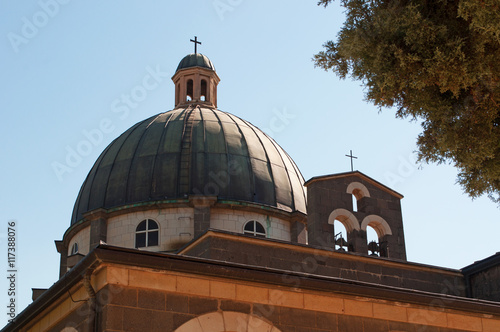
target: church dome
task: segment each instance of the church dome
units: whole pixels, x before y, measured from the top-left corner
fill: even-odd
[[[182,69],[190,68],[193,67],[197,67],[206,68],[215,71],[215,68],[213,64],[209,58],[202,54],[196,53],[197,54],[193,53],[184,57],[180,62],[176,70],[176,72]]]
[[[272,139],[250,123],[235,116],[212,107],[196,104],[193,104],[153,116],[134,125],[111,143],[98,158],[82,186],[75,204],[71,221],[72,225],[83,219],[83,214],[100,208],[109,209],[144,204],[167,203],[185,199],[193,195],[216,196],[218,200],[228,204],[240,204],[246,202],[285,211],[306,213],[306,197],[303,185],[304,181],[298,168],[286,152]],[[180,68],[186,58],[181,61]]]

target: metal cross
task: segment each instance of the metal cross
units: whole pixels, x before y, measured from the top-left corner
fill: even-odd
[[[344,155],[347,157],[351,158],[351,171],[353,171],[353,159],[357,159],[358,158],[352,155],[352,150],[350,150],[350,155]]]
[[[197,40],[197,36],[196,35],[194,40],[192,39],[189,40],[194,43],[195,49],[195,54],[197,54],[197,45],[199,44],[201,45],[202,43]]]

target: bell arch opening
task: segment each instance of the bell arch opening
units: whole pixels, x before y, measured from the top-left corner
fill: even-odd
[[[186,82],[186,101],[190,101],[193,100],[194,86],[193,81],[194,80],[190,79]]]
[[[370,255],[384,257],[388,257],[387,238],[388,235],[392,235],[391,229],[388,223],[384,219],[379,216],[375,215],[369,215],[363,219],[361,226],[361,230],[365,231],[367,235],[367,242],[369,253]],[[370,238],[370,232],[374,232],[377,233]]]
[[[335,220],[337,220],[343,224],[347,232],[349,233],[354,230],[360,230],[359,222],[358,221],[356,217],[349,211],[345,209],[336,209],[330,213],[328,220],[328,224],[334,224]]]
[[[204,79],[201,80],[200,89],[201,90],[200,99],[201,101],[205,101],[208,100],[207,90],[208,84],[207,86],[207,81]]]
[[[335,220],[334,221],[334,234],[335,232],[334,239],[334,249],[338,251],[349,251],[348,246],[348,234],[345,227],[342,222],[337,219]]]
[[[366,197],[370,197],[370,193],[366,187],[366,186],[359,182],[353,182],[348,185],[346,192],[352,195],[352,208],[353,212],[357,212],[358,210],[358,201],[363,198]]]

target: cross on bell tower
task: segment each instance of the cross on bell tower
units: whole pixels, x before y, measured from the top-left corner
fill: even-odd
[[[352,151],[353,150],[350,150],[350,154],[349,155],[345,155],[345,156],[350,158],[351,160],[351,173],[353,170],[353,159],[357,159],[357,157],[353,156]]]
[[[199,45],[203,44],[197,40],[197,36],[196,35],[194,40],[192,39],[189,40],[194,43],[195,54],[197,54],[197,47],[198,43]]]

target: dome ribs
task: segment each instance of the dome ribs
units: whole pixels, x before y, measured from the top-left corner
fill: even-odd
[[[230,120],[225,131],[226,139],[226,144],[228,151],[229,174],[233,180],[229,184],[234,187],[231,193],[239,196],[234,196],[245,201],[253,202],[255,197],[255,180],[252,168],[248,146],[245,136],[240,127],[231,114],[220,111],[218,112],[222,113]],[[231,132],[230,126],[234,126],[232,134]],[[224,126],[224,122],[220,123]]]
[[[192,164],[193,166],[191,170],[192,186],[191,184],[190,193],[197,195],[209,195],[208,188],[205,184],[205,171],[207,167],[205,155],[206,151],[206,146],[205,129],[203,124],[204,120],[202,109],[199,107],[199,120],[194,125],[192,136],[192,148],[191,152]]]
[[[277,206],[277,197],[274,174],[273,172],[270,158],[265,146],[257,132],[255,127],[245,120],[238,118],[239,120],[243,122],[256,138],[253,142],[259,145],[265,159],[255,158],[250,155],[250,159],[252,164],[252,168],[255,180],[255,193],[254,202],[261,203],[273,206]],[[266,180],[268,176],[270,180]]]
[[[71,225],[79,221],[83,218],[83,213],[88,212],[94,208],[90,205],[90,197],[94,195],[97,189],[94,184],[97,171],[103,167],[102,162],[105,157],[108,158],[112,157],[113,162],[109,168],[109,172],[111,173],[118,151],[115,153],[113,149],[120,148],[122,144],[117,144],[121,141],[122,143],[139,124],[139,122],[114,140],[108,146],[101,154],[98,158],[96,162],[83,183],[73,210],[72,220]],[[104,184],[106,188],[99,188],[106,192],[108,187],[109,175]],[[106,205],[105,199],[101,202],[103,206]]]
[[[176,70],[176,72],[183,69],[194,67],[200,67],[209,69],[215,71],[215,67],[209,58],[204,55],[200,53],[195,54],[195,52],[184,57],[180,62]]]
[[[92,210],[94,206],[104,203],[102,192],[103,187],[107,184],[100,181],[106,172],[106,168],[102,167],[102,162],[108,154],[110,149],[106,148],[104,152],[99,156],[94,166],[88,176],[85,182],[86,186],[82,186],[82,199],[80,203],[84,208],[85,212],[86,211]],[[81,219],[84,216],[80,216]]]
[[[297,177],[302,189],[300,193],[300,195],[295,194],[295,210],[300,211],[306,211],[307,209],[307,201],[306,188],[304,187],[305,181],[298,167],[294,161],[286,151],[282,149],[282,151],[288,158],[291,163]],[[297,186],[293,186],[294,190],[294,193],[297,189]],[[298,201],[298,200],[300,196],[300,201]]]
[[[291,204],[292,211],[299,210],[305,210],[305,205],[301,201],[305,202],[305,195],[304,190],[297,192],[298,190],[297,186],[301,186],[303,189],[304,180],[300,172],[296,166],[292,159],[275,140],[270,137],[266,134],[269,138],[271,142],[275,147],[279,154],[284,164],[290,185],[290,192],[292,196],[292,206]],[[296,205],[302,205],[299,207]]]
[[[115,149],[114,154],[110,156],[113,160],[109,170],[109,174],[106,183],[106,187],[104,199],[104,206],[111,206],[118,205],[120,201],[125,201],[124,197],[117,199],[117,195],[124,195],[124,191],[120,192],[116,190],[114,183],[121,182],[119,178],[120,172],[116,170],[121,166],[117,159],[121,151],[124,144],[128,139],[132,133],[134,131],[140,126],[142,122],[135,125],[130,129],[119,137],[116,141],[109,145]],[[114,180],[118,177],[118,181]]]
[[[184,196],[188,195],[190,192],[190,177],[191,155],[193,120],[192,116],[193,112],[196,108],[192,106],[190,106],[184,110],[184,121],[182,137],[181,144],[181,151],[179,163],[179,175],[178,190],[178,194]]]
[[[217,126],[211,126],[210,123],[215,122],[210,119],[206,119],[203,123],[205,124],[206,141],[207,143],[206,156],[208,168],[205,169],[205,179],[215,184],[218,196],[222,198],[238,197],[237,193],[231,191],[230,159],[229,156],[226,134],[221,120],[219,116],[219,112],[213,109],[209,109],[211,115],[217,122]],[[209,129],[207,134],[207,126],[210,128],[218,128],[218,133],[213,133],[210,131],[214,129]],[[214,169],[213,165],[219,165],[224,167],[216,167],[219,169]]]
[[[126,182],[124,196],[125,194],[125,204],[127,204],[134,201],[135,197],[134,193],[136,189],[132,183],[141,182],[141,181],[137,179],[143,177],[144,174],[142,174],[140,168],[137,167],[137,156],[143,140],[151,123],[151,122],[147,120],[142,122],[141,125],[136,129],[144,129],[139,133],[137,130],[137,135],[139,135],[139,139],[136,142],[135,147],[131,148],[132,153],[129,161],[128,173],[126,177]],[[131,135],[135,134],[135,132]]]
[[[83,218],[82,214],[87,211],[89,211],[89,198],[94,178],[100,163],[101,158],[104,154],[104,151],[96,162],[96,163],[87,176],[82,186],[81,186],[75,206],[73,210],[72,223],[80,220]]]
[[[274,148],[281,159],[282,163],[283,163],[284,173],[288,182],[289,187],[283,190],[285,188],[276,188],[276,190],[280,190],[290,194],[290,201],[288,202],[282,201],[277,204],[283,204],[287,207],[290,208],[290,212],[295,210],[295,194],[293,188],[292,180],[290,174],[290,165],[286,165],[290,162],[282,155],[281,151],[281,147],[279,147],[277,143],[269,136],[267,134],[263,133],[269,140],[274,147]],[[275,182],[275,185],[278,186],[278,182]]]
[[[165,114],[160,114],[147,124],[140,138],[134,153],[130,167],[127,184],[127,194],[126,203],[138,202],[151,200],[150,194],[152,185],[153,169],[155,159],[162,134],[164,130],[161,119],[165,117]]]
[[[287,212],[299,211],[306,214],[306,201],[302,176],[294,162],[278,143],[250,123],[238,117],[211,107],[192,104],[191,105],[156,115],[137,123],[112,142],[99,157],[89,173],[79,192],[72,215],[72,224],[79,222],[84,214],[96,209],[114,209],[136,204],[153,203],[183,199],[192,194],[198,195],[217,196],[223,202],[246,202],[278,209]]]
[[[157,194],[163,192],[159,189],[162,178],[161,175],[161,166],[159,165],[161,162],[161,148],[168,130],[168,125],[172,117],[172,113],[163,113],[168,115],[165,120],[162,133],[158,143],[156,154],[154,158],[153,165],[151,184],[149,195],[152,199],[156,199],[167,198],[164,196]]]
[[[292,185],[290,179],[289,168],[286,167],[286,164],[280,152],[278,147],[269,136],[251,124],[249,124],[257,135],[263,145],[269,160],[269,166],[272,172],[274,190],[276,197],[276,205],[281,208],[290,212],[293,210],[294,205]]]
[[[107,190],[106,191],[106,198],[105,207],[112,207],[122,205],[128,203],[127,195],[127,191],[131,166],[135,151],[139,142],[139,139],[143,134],[146,127],[146,123],[150,121],[150,119],[148,119],[139,123],[131,130],[126,138],[118,146],[118,150],[112,166],[112,170],[109,177]]]
[[[176,110],[167,113],[171,114],[167,128],[165,126],[164,137],[159,148],[159,155],[157,156],[155,174],[155,196],[161,199],[166,199],[179,198],[180,196],[178,184],[180,175],[179,171],[180,163],[180,159],[182,148],[182,134],[184,131],[184,117],[185,109],[175,109]]]

